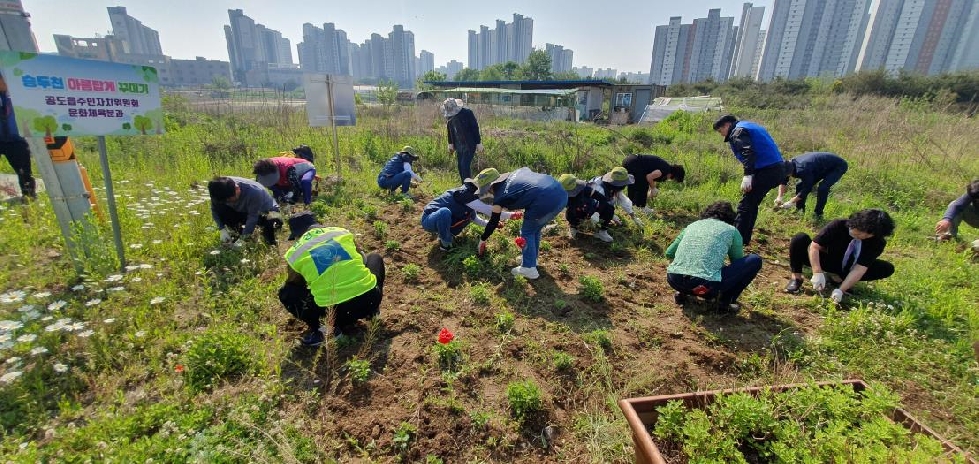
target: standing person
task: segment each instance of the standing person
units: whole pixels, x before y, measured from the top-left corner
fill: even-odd
[[[700,219],[687,226],[667,249],[665,255],[673,260],[667,269],[667,281],[677,292],[674,297],[677,304],[683,304],[689,294],[718,300],[718,310],[727,313],[737,312],[741,307],[736,301],[746,287],[751,283],[761,269],[762,260],[758,254],[744,255],[741,233],[733,226],[736,215],[730,202],[717,202],[704,209]],[[724,266],[725,258],[730,259],[730,265]]]
[[[24,198],[36,199],[36,182],[32,174],[30,151],[27,141],[19,134],[13,106],[8,93],[7,85],[2,75],[0,75],[0,155],[5,155],[11,167],[17,175],[21,193]]]
[[[759,206],[769,191],[777,187],[784,179],[784,161],[777,145],[764,127],[751,121],[740,121],[734,116],[729,114],[721,117],[713,125],[714,130],[721,134],[729,145],[734,155],[743,164],[743,177],[741,185],[742,198],[738,205],[735,226],[741,234],[745,245],[750,244],[753,229],[757,218]]]
[[[650,214],[654,211],[647,206],[647,199],[655,198],[659,193],[656,183],[668,180],[672,180],[682,183],[685,177],[685,171],[682,165],[676,164],[671,165],[665,160],[657,156],[642,154],[635,154],[626,157],[622,162],[622,166],[635,178],[635,183],[628,185],[628,195],[634,206],[642,209],[643,213]]]
[[[525,211],[520,234],[525,241],[522,250],[522,263],[510,271],[515,275],[521,275],[528,279],[537,279],[539,275],[537,264],[542,228],[563,210],[568,200],[568,195],[559,182],[549,175],[536,173],[525,166],[515,171],[501,174],[494,168],[487,168],[480,172],[475,179],[467,180],[478,187],[477,196],[490,199],[493,206],[490,220],[486,226],[478,246],[478,254],[482,255],[486,251],[487,241],[499,224],[503,209]]]
[[[878,209],[866,209],[852,214],[848,219],[839,219],[829,222],[813,239],[804,233],[799,233],[791,239],[789,247],[789,258],[792,277],[785,290],[789,293],[799,293],[803,284],[803,266],[810,266],[813,271],[811,281],[814,290],[821,291],[828,285],[825,273],[832,273],[843,279],[841,285],[831,293],[833,302],[840,303],[845,295],[857,282],[883,279],[892,275],[895,269],[891,263],[878,259],[886,245],[885,237],[890,236],[894,231],[895,223],[885,211]]]
[[[249,240],[256,227],[261,227],[263,239],[270,245],[276,245],[275,230],[282,226],[278,204],[261,184],[250,180],[238,177],[216,177],[207,184],[211,200],[211,209],[212,217],[220,232],[221,242],[226,243],[234,242],[234,246],[241,247]]]
[[[473,112],[467,108],[463,107],[463,101],[459,99],[447,98],[441,105],[442,114],[447,120],[448,152],[456,152],[459,173],[462,181],[472,177],[471,166],[476,152],[483,152],[478,123]]]
[[[377,181],[379,187],[394,192],[400,185],[402,194],[408,198],[414,198],[408,193],[412,181],[422,182],[422,178],[412,170],[413,163],[419,159],[419,157],[415,149],[410,146],[405,146],[389,160],[386,162],[378,176]]]
[[[493,209],[479,199],[476,193],[478,188],[471,178],[461,186],[449,190],[440,195],[427,204],[423,210],[421,224],[424,230],[438,234],[441,251],[448,251],[452,246],[454,236],[459,235],[471,222],[481,226],[486,226],[488,222],[480,217],[478,212],[490,217]],[[503,211],[500,220],[520,219],[524,216],[522,212],[509,212]]]
[[[274,198],[281,203],[295,204],[301,196],[303,204],[307,206],[311,203],[312,195],[312,186],[316,173],[316,169],[312,163],[300,157],[272,157],[258,160],[253,167],[253,172],[256,176],[256,181],[272,191]]]
[[[815,185],[819,183],[814,214],[817,219],[821,220],[831,187],[836,184],[848,170],[848,163],[838,155],[827,152],[807,152],[785,163],[785,178],[779,186],[775,205],[783,209],[789,209],[794,206],[799,212],[804,211],[807,197]],[[798,178],[795,189],[796,193],[793,197],[783,203],[783,196],[786,192],[789,176]]]
[[[291,232],[289,240],[297,240],[284,256],[288,265],[286,281],[279,291],[279,300],[290,314],[306,323],[309,329],[301,337],[301,344],[308,346],[319,346],[324,340],[320,319],[328,313],[327,308],[333,308],[333,336],[341,336],[346,328],[361,319],[377,317],[382,299],[385,276],[385,267],[382,257],[376,253],[364,254],[356,245],[353,234],[344,228],[321,226],[310,212],[303,212],[288,219]]]
[[[936,223],[935,232],[939,239],[946,240],[957,236],[959,226],[963,221],[975,228],[979,228],[979,178],[969,183],[966,187],[966,193],[954,201],[949,204],[947,209],[941,220]]]

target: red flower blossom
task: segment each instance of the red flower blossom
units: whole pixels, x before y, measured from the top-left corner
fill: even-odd
[[[454,339],[454,334],[446,328],[442,328],[439,334],[438,342],[442,344],[447,344]]]
[[[174,367],[174,371],[177,373],[181,373],[184,371],[184,367],[182,364],[178,364]]]
[[[526,239],[522,237],[519,237],[515,238],[514,243],[521,249],[523,249],[526,245]]]

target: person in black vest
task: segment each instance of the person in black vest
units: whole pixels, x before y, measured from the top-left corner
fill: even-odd
[[[629,198],[632,202],[634,207],[641,208],[644,213],[648,214],[652,213],[652,209],[647,206],[647,198],[651,199],[656,197],[659,193],[656,183],[668,180],[672,180],[683,183],[685,176],[685,171],[682,165],[677,164],[671,165],[665,160],[657,156],[641,154],[627,156],[622,162],[622,166],[635,178],[635,183],[628,185],[627,189]]]
[[[848,170],[848,163],[842,158],[835,154],[826,152],[807,152],[785,163],[785,178],[779,188],[775,204],[778,208],[787,209],[796,208],[799,212],[804,211],[807,197],[818,182],[818,184],[814,214],[817,219],[821,219],[832,186],[836,184]],[[796,194],[791,198],[783,203],[783,196],[786,192],[789,176],[800,179],[796,184]]]
[[[0,75],[0,155],[5,155],[7,159],[18,178],[21,194],[25,198],[36,198],[36,182],[32,174],[30,151],[27,141],[19,133],[12,103],[9,97],[7,85],[2,75]]]
[[[859,281],[870,281],[883,279],[892,275],[895,269],[891,263],[878,259],[886,245],[885,237],[890,236],[895,228],[895,223],[886,211],[878,209],[866,209],[852,214],[848,219],[839,219],[831,221],[813,238],[804,233],[799,233],[791,239],[789,247],[789,258],[792,277],[785,290],[789,293],[799,293],[803,284],[803,266],[810,266],[813,272],[811,282],[814,290],[821,291],[825,289],[827,284],[826,273],[834,274],[842,279],[839,287],[832,292],[831,297],[834,302],[839,303],[843,300],[845,294]]]
[[[450,153],[455,152],[457,156],[458,170],[462,181],[472,177],[471,165],[474,159],[475,153],[483,151],[478,123],[473,112],[467,108],[463,107],[463,101],[459,99],[448,98],[441,104],[441,110],[447,121],[448,149]]]

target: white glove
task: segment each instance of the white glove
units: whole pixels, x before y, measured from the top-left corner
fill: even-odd
[[[783,197],[778,195],[774,201],[774,206],[777,207],[781,207],[783,202]]]
[[[978,239],[974,241],[973,241],[971,245],[973,251],[975,252],[979,252],[979,239]]]
[[[448,144],[448,150],[451,154],[454,150],[454,145],[452,144]]]
[[[226,227],[223,227],[220,231],[220,239],[222,243],[227,243],[233,240],[233,235],[234,235],[232,231]]]
[[[414,180],[419,183],[423,181],[421,177],[417,174],[414,174],[413,177]]]
[[[481,143],[476,145],[476,152],[480,152],[480,153],[484,151],[484,148],[482,144]]]
[[[750,192],[752,187],[752,183],[753,175],[745,175],[747,176],[743,176],[743,179],[741,185],[741,191],[744,193]]]
[[[649,190],[648,195],[649,198],[654,198],[658,196],[659,192],[658,188],[653,188]]]
[[[826,285],[826,278],[824,273],[814,273],[811,279],[812,287],[817,291],[821,291],[825,289]]]
[[[617,225],[615,226],[621,225],[621,221],[618,215],[613,215],[613,217],[611,221],[611,224]]]
[[[789,201],[784,203],[779,206],[782,209],[790,209],[794,207],[795,207],[795,203]]]
[[[833,290],[830,297],[834,303],[839,304],[841,303],[844,297],[844,292],[840,289],[838,288]]]
[[[245,243],[245,236],[243,236],[237,240],[231,245],[235,248],[240,248],[244,247]]]

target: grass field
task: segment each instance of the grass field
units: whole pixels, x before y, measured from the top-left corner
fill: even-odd
[[[444,123],[434,107],[362,109],[357,127],[340,129],[342,183],[325,187],[313,207],[324,223],[351,229],[363,248],[384,254],[388,278],[380,316],[355,335],[315,351],[296,345],[304,324],[290,319],[275,297],[284,277],[285,233],[277,249],[258,245],[242,251],[221,247],[210,216],[205,181],[216,174],[249,177],[253,161],[305,142],[315,150],[321,176],[336,173],[328,131],[308,127],[301,107],[256,107],[223,114],[197,112],[180,99],[167,99],[167,135],[109,139],[109,153],[129,267],[118,273],[108,224],[80,233],[89,247],[84,279],[75,276],[48,201],[0,209],[0,454],[12,462],[631,462],[630,434],[615,403],[620,398],[724,387],[852,378],[882,383],[898,394],[909,412],[963,448],[979,453],[979,366],[971,344],[979,339],[979,294],[976,259],[963,242],[935,243],[930,234],[945,207],[979,171],[978,121],[894,100],[825,96],[797,110],[730,108],[734,114],[766,124],[787,157],[814,149],[836,152],[850,161],[850,171],[832,193],[825,217],[836,218],[867,207],[887,208],[899,226],[883,256],[897,265],[893,278],[860,287],[840,309],[817,295],[786,296],[788,237],[819,229],[811,219],[762,209],[752,250],[766,260],[760,275],[743,296],[744,310],[725,318],[697,305],[678,308],[665,281],[665,247],[709,202],[739,199],[740,167],[710,125],[714,116],[681,115],[652,127],[598,127],[587,124],[525,122],[480,116],[486,153],[477,156],[478,168],[528,166],[540,172],[598,176],[633,152],[652,153],[687,166],[686,184],[665,183],[643,228],[629,225],[611,230],[616,242],[607,245],[585,234],[572,242],[562,232],[544,238],[539,281],[513,280],[508,270],[518,258],[515,221],[493,235],[488,256],[474,259],[479,230],[471,227],[461,238],[462,245],[446,255],[418,224],[423,204],[457,182],[453,159],[445,150]],[[421,200],[409,203],[381,193],[374,182],[381,163],[405,143],[420,149]],[[75,141],[96,187],[102,184],[94,138]],[[453,353],[437,352],[437,337],[443,326],[457,335]],[[972,241],[979,232],[964,225],[960,234]]]

